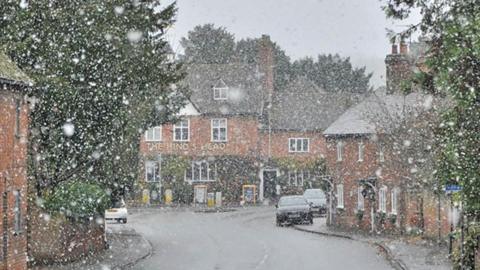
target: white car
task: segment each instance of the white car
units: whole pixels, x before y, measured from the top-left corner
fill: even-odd
[[[108,220],[113,220],[124,223],[127,223],[127,219],[128,213],[124,200],[123,199],[117,202],[116,202],[112,208],[106,210],[105,213],[105,219]]]

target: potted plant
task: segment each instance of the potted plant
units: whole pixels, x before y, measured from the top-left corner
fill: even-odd
[[[360,209],[356,211],[356,217],[358,221],[361,221],[363,218],[364,214],[364,210],[360,210]]]

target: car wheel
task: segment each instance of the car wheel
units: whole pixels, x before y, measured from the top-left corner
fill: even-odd
[[[122,223],[126,224],[127,222],[127,218],[123,218],[125,219],[122,219]]]
[[[310,218],[309,220],[309,224],[312,225],[313,225],[313,218]]]
[[[276,221],[276,225],[277,227],[281,227],[282,226],[281,222],[277,219]]]

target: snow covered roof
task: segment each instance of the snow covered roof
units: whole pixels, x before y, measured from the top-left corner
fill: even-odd
[[[29,84],[32,82],[30,78],[17,67],[5,54],[1,53],[0,54],[0,80],[5,81],[11,84],[17,84],[24,85]]]
[[[187,67],[187,73],[186,82],[192,93],[190,100],[199,110],[201,114],[226,115],[261,115],[263,96],[264,92],[262,88],[262,79],[258,72],[255,65],[251,65],[239,63],[232,63],[230,64],[192,64]],[[219,86],[219,82],[222,82],[222,87],[227,88],[227,98],[219,100],[213,99],[213,88]]]
[[[324,131],[324,135],[328,136],[343,135],[359,135],[374,134],[378,132],[389,132],[398,123],[402,120],[410,113],[418,112],[425,110],[431,106],[432,100],[432,96],[414,92],[408,95],[395,94],[393,95],[381,95],[378,93],[374,93],[362,102],[346,111]]]
[[[273,99],[272,116],[272,129],[281,130],[310,131],[323,131],[344,112],[351,106],[357,103],[361,96],[343,93],[339,94],[333,93],[327,93],[311,81],[301,76],[300,78],[288,85],[284,91],[276,92]]]

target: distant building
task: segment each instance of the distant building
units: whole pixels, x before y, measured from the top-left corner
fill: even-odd
[[[0,193],[2,197],[0,211],[1,219],[0,234],[2,238],[0,250],[0,269],[27,269],[27,232],[26,228],[27,202],[27,152],[29,109],[25,96],[26,90],[30,82],[29,78],[18,69],[5,55],[0,53],[0,175]]]
[[[173,190],[173,196],[185,196],[184,202],[191,202],[195,186],[207,186],[207,192],[221,191],[226,202],[237,203],[242,199],[242,185],[249,184],[256,185],[257,201],[276,198],[281,193],[300,193],[315,181],[313,172],[304,164],[323,159],[326,153],[325,140],[321,132],[358,98],[339,96],[325,93],[310,81],[301,78],[290,85],[288,91],[278,92],[273,89],[273,68],[274,62],[271,42],[268,36],[263,36],[260,46],[259,66],[237,63],[214,65],[190,64],[187,68],[187,77],[185,82],[192,92],[189,102],[180,113],[181,121],[149,129],[141,141],[142,165],[144,169],[138,182],[138,196],[146,197],[149,202],[161,202],[163,192],[168,188]],[[171,163],[183,164],[172,169]],[[300,168],[294,164],[302,164]]]

